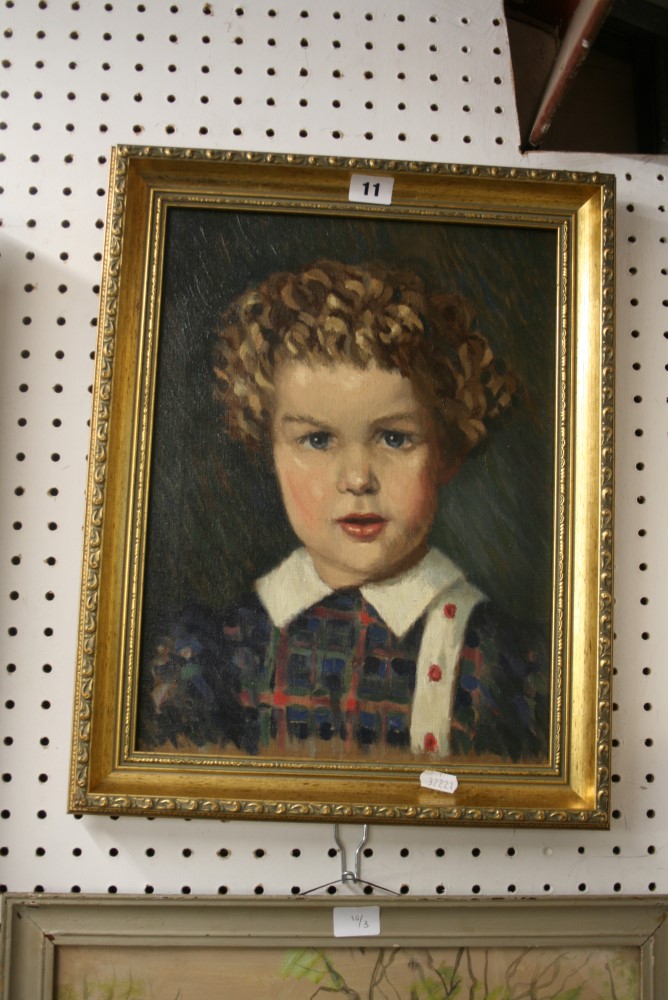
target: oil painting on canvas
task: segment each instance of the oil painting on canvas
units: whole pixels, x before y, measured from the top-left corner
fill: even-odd
[[[177,752],[302,758],[307,761],[440,761],[450,758],[532,763],[546,761],[549,737],[555,408],[543,404],[554,397],[555,233],[543,230],[383,220],[311,219],[265,213],[225,213],[172,209],[167,227],[144,603],[138,748]]]

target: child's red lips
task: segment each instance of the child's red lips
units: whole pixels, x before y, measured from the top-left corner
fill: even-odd
[[[378,536],[383,530],[387,523],[386,519],[379,515],[374,513],[356,514],[352,513],[337,519],[337,522],[348,535],[359,540],[372,540]]]

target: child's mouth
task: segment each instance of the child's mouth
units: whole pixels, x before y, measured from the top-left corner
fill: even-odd
[[[337,522],[345,533],[351,537],[360,540],[367,541],[372,540],[378,536],[383,530],[387,523],[386,519],[374,513],[366,514],[350,514],[338,519]]]

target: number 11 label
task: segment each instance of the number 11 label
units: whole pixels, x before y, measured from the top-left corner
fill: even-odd
[[[386,176],[353,174],[350,181],[349,196],[349,201],[386,205],[391,205],[394,178]]]

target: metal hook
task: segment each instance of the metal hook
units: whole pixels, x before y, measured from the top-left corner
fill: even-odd
[[[401,895],[394,890],[360,878],[361,858],[361,852],[368,839],[369,833],[368,823],[363,826],[362,838],[355,851],[354,871],[348,870],[346,860],[346,849],[340,837],[338,824],[334,824],[334,838],[341,855],[341,879],[323,884],[305,891],[301,895],[305,896],[313,892],[332,887],[340,882],[344,884],[363,882],[365,886],[365,892],[377,889],[395,895]]]
[[[339,836],[339,825],[334,823],[334,838],[341,854],[341,882],[351,881],[356,882],[360,879],[361,857],[361,852],[368,839],[369,828],[367,823],[363,827],[362,838],[355,851],[354,870],[350,871],[347,867],[346,856],[346,849]]]

